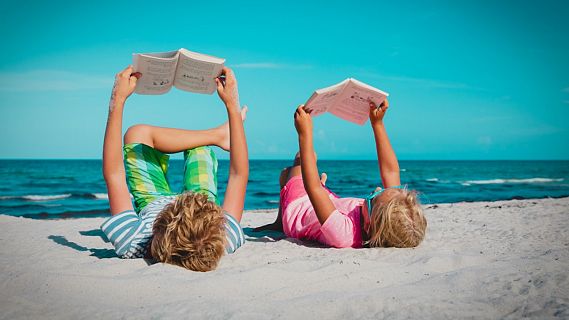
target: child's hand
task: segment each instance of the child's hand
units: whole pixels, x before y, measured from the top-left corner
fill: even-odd
[[[237,81],[233,72],[229,67],[223,67],[221,76],[215,79],[218,95],[228,108],[230,107],[239,108],[239,97],[238,92]]]
[[[109,106],[111,112],[114,107],[116,101],[120,101],[124,102],[134,91],[136,87],[137,80],[143,75],[139,72],[133,73],[133,66],[128,66],[127,68],[117,74],[116,73],[115,81],[112,92]]]
[[[305,105],[300,105],[296,110],[294,117],[295,121],[295,127],[299,136],[304,136],[312,134],[313,129],[312,120],[310,113],[305,111],[304,106]]]
[[[386,112],[389,106],[389,101],[388,103],[387,97],[381,104],[378,108],[374,102],[370,101],[369,103],[370,107],[369,113],[370,121],[372,126],[376,124],[382,123]]]

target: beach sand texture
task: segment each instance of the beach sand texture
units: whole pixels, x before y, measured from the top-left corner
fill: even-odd
[[[0,306],[2,319],[161,318],[224,319],[304,319],[503,318],[569,318],[569,198],[429,205],[426,214],[429,224],[426,240],[416,249],[330,249],[269,233],[255,236],[246,228],[248,242],[234,255],[225,256],[217,270],[204,274],[164,264],[149,265],[145,260],[123,260],[115,257],[109,243],[104,242],[98,229],[103,218],[60,220],[34,220],[0,215]],[[242,225],[247,228],[273,222],[277,210],[246,211]]]

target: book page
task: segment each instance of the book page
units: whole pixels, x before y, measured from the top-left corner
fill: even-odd
[[[197,60],[206,62],[210,62],[216,64],[221,64],[225,63],[225,59],[213,56],[200,53],[196,52],[190,51],[184,48],[180,48],[182,49],[179,49],[180,54],[184,55]]]
[[[215,78],[219,76],[223,67],[224,59],[222,59],[195,53],[182,49],[181,53],[179,59],[174,81],[174,85],[178,88],[182,90],[198,93],[210,94],[214,93],[216,89]]]
[[[373,101],[379,106],[387,96],[387,93],[380,91],[380,90],[367,85],[363,86],[361,82],[349,78],[349,81],[339,98],[332,108],[328,111],[342,119],[361,125],[365,123],[369,117],[369,101]]]
[[[323,89],[316,90],[305,104],[305,110],[310,112],[311,116],[317,116],[328,111],[338,98],[340,96],[346,82],[345,80],[337,84]]]
[[[178,59],[178,54],[177,50],[172,52],[141,54],[133,54],[133,60],[134,72],[138,72],[142,73],[142,77],[137,82],[135,92],[139,94],[147,94],[154,95],[163,94],[167,92],[172,88]]]

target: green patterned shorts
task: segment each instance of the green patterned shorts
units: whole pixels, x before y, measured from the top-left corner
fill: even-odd
[[[127,182],[130,191],[134,197],[136,213],[142,210],[146,205],[160,197],[165,196],[170,196],[180,194],[171,191],[167,178],[169,156],[147,145],[140,143],[126,144],[123,148]],[[186,150],[184,153],[185,162],[184,167],[183,190],[180,192],[191,191],[206,194],[210,199],[218,204],[217,193],[217,168],[218,164],[214,152],[207,146]]]

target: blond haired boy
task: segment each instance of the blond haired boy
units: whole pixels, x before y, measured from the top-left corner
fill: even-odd
[[[221,77],[216,79],[217,91],[227,110],[228,123],[208,130],[187,130],[140,125],[130,127],[124,135],[124,148],[121,141],[123,108],[127,99],[135,89],[137,80],[144,75],[137,73],[129,66],[117,75],[111,98],[103,151],[103,172],[108,191],[111,216],[100,227],[113,245],[118,256],[122,258],[141,258],[149,255],[158,261],[181,266],[194,271],[207,271],[215,269],[224,253],[232,253],[244,243],[243,232],[239,224],[242,214],[249,171],[247,146],[243,126],[246,108],[240,109],[238,97],[237,82],[233,73],[229,68],[224,68]],[[209,145],[218,146],[230,152],[229,176],[223,206],[217,203],[217,160]],[[167,180],[169,153],[184,152],[185,165],[183,189],[181,195],[172,191]],[[134,198],[134,208],[130,196],[131,192]]]

